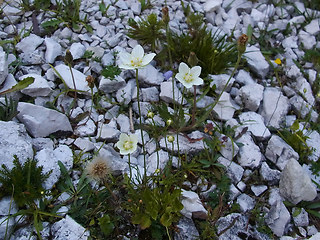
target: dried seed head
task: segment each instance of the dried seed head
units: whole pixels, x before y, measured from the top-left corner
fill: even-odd
[[[169,15],[169,11],[168,7],[163,7],[162,10],[162,15],[163,13],[162,18],[163,22],[167,25],[169,23],[170,19]]]
[[[246,46],[249,38],[248,37],[246,34],[242,34],[238,39],[237,44],[238,51],[242,54],[243,53],[246,51]]]
[[[99,157],[94,158],[92,161],[87,164],[86,169],[87,175],[91,178],[96,179],[94,180],[100,181],[104,180],[111,171],[110,167],[110,163],[109,159],[105,158],[103,158],[99,156]]]
[[[199,61],[195,53],[194,52],[190,52],[188,60],[188,64],[192,67],[196,66],[197,65]]]
[[[86,77],[86,80],[88,84],[89,88],[93,89],[94,88],[94,84],[95,80],[94,80],[93,76],[90,75]]]

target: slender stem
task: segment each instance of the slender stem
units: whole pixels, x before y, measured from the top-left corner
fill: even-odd
[[[173,66],[172,55],[171,56],[170,41],[170,35],[169,35],[170,33],[169,24],[166,24],[166,35],[168,47],[169,61],[171,67]]]
[[[108,190],[116,202],[118,199],[111,189],[109,185],[105,179],[104,181],[104,185]]]
[[[171,240],[171,238],[169,232],[168,227],[166,227],[166,230],[169,240]]]
[[[159,169],[159,160],[160,162],[158,147],[158,143],[159,142],[155,141],[156,146],[157,160],[157,169]],[[152,120],[154,127],[156,126],[154,119],[153,117]]]
[[[77,100],[77,91],[76,87],[75,80],[71,65],[69,63],[68,66],[69,67],[72,78],[75,91],[75,98],[74,98],[76,102]],[[71,110],[70,116],[71,115],[72,115],[74,109],[74,105]]]
[[[136,78],[137,94],[138,109],[139,113],[140,129],[142,144],[144,160],[144,176],[145,184],[147,184],[146,179],[146,173],[147,175],[146,166],[146,158],[145,147],[143,134],[142,125],[142,119],[140,103],[140,92],[139,88],[138,73],[138,69],[136,69]]]
[[[194,90],[194,97],[193,104],[192,119],[192,125],[195,125],[195,121],[196,107],[196,86],[195,85],[193,86]]]
[[[128,154],[128,158],[129,172],[130,172],[129,175],[130,173],[129,178],[131,184],[132,177],[132,173],[131,164],[130,154]]]

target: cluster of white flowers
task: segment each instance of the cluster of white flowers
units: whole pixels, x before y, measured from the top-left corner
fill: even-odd
[[[133,48],[132,53],[122,52],[119,54],[120,62],[119,67],[124,69],[131,70],[143,68],[149,64],[152,61],[156,54],[152,53],[145,55],[143,47],[140,45],[138,45]],[[179,82],[183,84],[184,87],[188,88],[199,85],[203,84],[203,80],[199,77],[201,73],[201,66],[195,66],[190,69],[186,63],[181,62],[179,66],[178,72],[175,77]],[[125,155],[133,153],[137,148],[138,137],[134,134],[130,135],[122,133],[119,138],[119,140],[116,144],[116,147],[120,150],[120,154]],[[175,140],[170,138],[174,136],[169,136],[170,140],[173,141]]]

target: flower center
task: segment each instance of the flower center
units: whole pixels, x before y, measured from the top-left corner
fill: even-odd
[[[192,74],[186,73],[184,77],[184,80],[188,83],[192,82],[193,81],[193,77]]]
[[[123,145],[124,149],[127,150],[132,149],[133,145],[131,141],[125,141]]]
[[[134,67],[140,67],[142,64],[142,59],[138,58],[135,58],[131,60],[131,65]]]

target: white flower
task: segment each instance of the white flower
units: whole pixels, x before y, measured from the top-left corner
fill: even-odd
[[[175,77],[187,88],[189,88],[193,86],[194,85],[199,85],[203,84],[203,79],[202,79],[199,77],[201,73],[201,67],[199,66],[195,66],[190,69],[187,64],[186,64],[183,62],[181,62],[179,66],[179,72],[177,73]]]
[[[120,154],[125,155],[133,153],[137,148],[138,137],[135,134],[129,135],[122,133],[121,132],[119,139],[119,140],[116,144],[117,148],[120,150]]]
[[[149,64],[152,61],[156,54],[152,53],[145,55],[144,54],[144,50],[141,45],[138,45],[134,47],[131,54],[130,54],[126,52],[121,52],[119,55],[121,63],[119,65],[120,68],[127,69],[137,69],[142,68]]]

